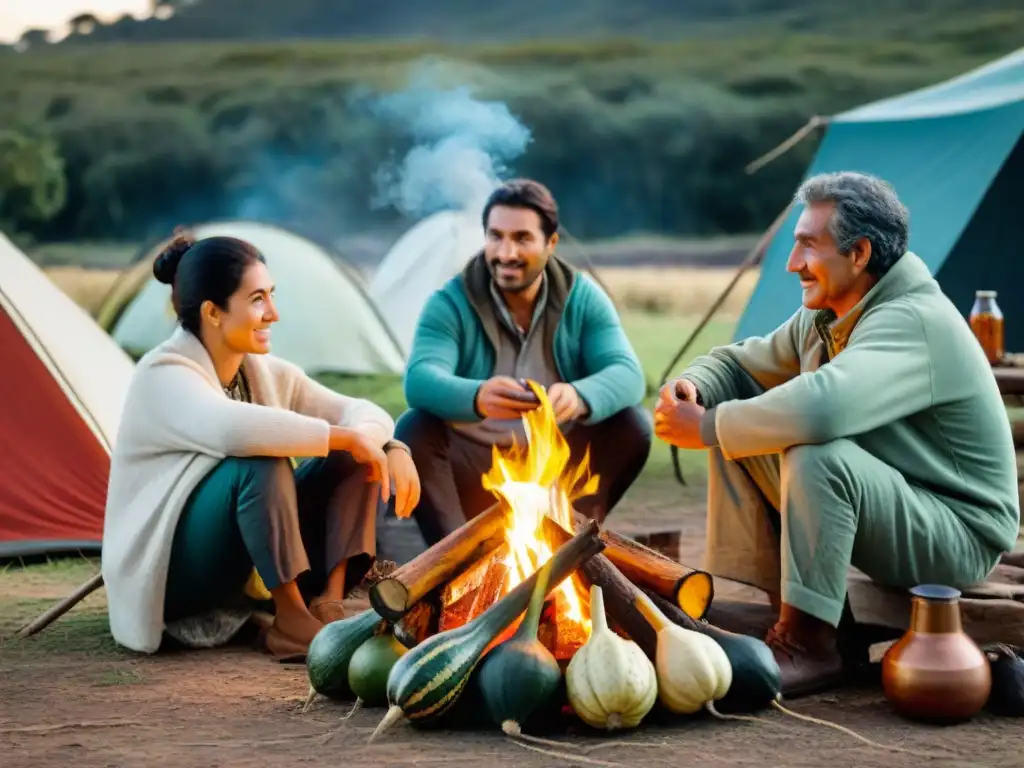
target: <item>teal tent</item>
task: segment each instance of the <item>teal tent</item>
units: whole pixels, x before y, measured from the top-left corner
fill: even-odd
[[[872,173],[889,181],[911,212],[910,248],[928,264],[945,292],[966,317],[978,289],[1002,290],[1000,305],[1006,317],[1006,346],[1008,352],[1024,352],[1024,314],[1014,293],[1024,282],[1024,49],[941,84],[870,104],[827,118],[824,138],[806,175],[845,170]],[[799,305],[801,293],[796,277],[785,271],[799,210],[792,210],[763,253],[760,278],[737,327],[736,339],[766,334],[786,320]]]

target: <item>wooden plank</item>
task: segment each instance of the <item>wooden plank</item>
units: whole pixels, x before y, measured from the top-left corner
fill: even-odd
[[[1017,447],[1024,446],[1024,421],[1011,421],[1011,428],[1014,444]]]
[[[1024,645],[1024,569],[1018,565],[1020,553],[1004,557],[986,583],[964,590],[960,601],[962,620],[965,631],[979,644],[1000,642],[1015,645]],[[857,623],[888,627],[902,631],[908,629],[911,607],[911,597],[906,590],[885,587],[873,582],[863,573],[853,570],[848,579],[848,592],[850,605]]]
[[[1024,368],[996,366],[992,368],[994,374],[1000,391],[1003,395],[1016,396],[1024,396]]]

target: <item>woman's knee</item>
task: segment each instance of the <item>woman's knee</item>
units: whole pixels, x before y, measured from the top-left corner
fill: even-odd
[[[234,472],[240,484],[247,484],[261,487],[272,484],[287,481],[292,482],[293,474],[292,466],[289,459],[281,457],[253,456],[246,457],[228,457],[223,460],[222,466]]]

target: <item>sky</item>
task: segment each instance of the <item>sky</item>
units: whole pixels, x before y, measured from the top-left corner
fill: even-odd
[[[8,42],[16,41],[27,28],[37,27],[57,30],[59,37],[67,20],[83,12],[90,12],[99,18],[105,20],[112,20],[127,12],[137,16],[148,15],[152,0],[0,0],[0,40]]]

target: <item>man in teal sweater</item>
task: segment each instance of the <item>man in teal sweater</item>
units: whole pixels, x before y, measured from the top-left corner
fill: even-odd
[[[848,569],[852,565],[880,583],[903,589],[930,582],[961,588],[985,579],[1003,553],[1015,547],[1020,521],[1015,455],[1008,419],[989,364],[967,324],[917,255],[908,251],[908,213],[887,183],[855,172],[812,177],[801,186],[797,200],[803,204],[787,269],[800,277],[804,306],[771,334],[711,350],[664,388],[654,417],[657,436],[682,448],[707,448],[710,455],[706,565],[714,574],[764,589],[781,612],[767,639],[783,671],[783,692],[791,696],[829,688],[843,677],[836,632],[845,607]]]
[[[396,437],[410,448],[421,478],[422,496],[414,515],[428,544],[434,543],[496,502],[493,494],[482,487],[481,479],[493,463],[493,446],[525,445],[522,415],[538,406],[538,400],[522,382],[529,379],[543,385],[571,451],[573,464],[580,463],[589,445],[591,471],[600,477],[598,492],[575,503],[578,510],[600,521],[628,489],[645,464],[652,441],[651,417],[639,406],[645,393],[645,376],[610,300],[589,277],[576,271],[553,255],[558,241],[558,209],[549,191],[536,181],[508,181],[493,192],[484,208],[485,249],[428,301],[419,320],[403,385],[409,407],[396,424]]]

